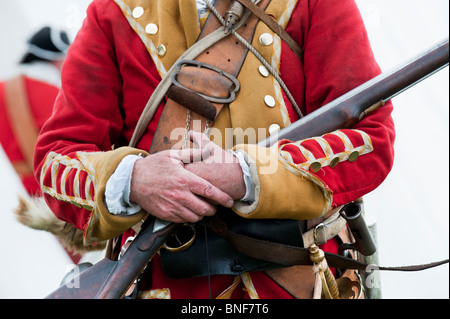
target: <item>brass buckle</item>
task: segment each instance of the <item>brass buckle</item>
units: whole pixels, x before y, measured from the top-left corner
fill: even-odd
[[[318,247],[326,242],[326,240],[325,226],[322,222],[315,227],[313,232],[314,242]],[[319,234],[318,233],[320,230],[320,234],[321,238],[319,238]]]
[[[209,64],[193,60],[182,60],[178,62],[174,70],[171,75],[171,80],[173,84],[177,86],[196,93],[211,102],[221,104],[227,104],[233,102],[235,98],[236,94],[240,88],[240,84],[236,77],[227,72]],[[230,94],[228,98],[220,98],[207,95],[187,88],[178,81],[177,76],[181,69],[186,66],[194,66],[200,68],[204,68],[215,72],[222,76],[223,76],[230,80],[233,84],[230,90]]]
[[[190,247],[194,241],[196,236],[196,232],[195,227],[191,224],[186,223],[176,230],[175,233],[171,234],[162,247],[171,252],[179,252],[184,250]]]

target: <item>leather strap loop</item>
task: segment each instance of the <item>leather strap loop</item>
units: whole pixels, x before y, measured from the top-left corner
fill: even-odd
[[[190,90],[186,89],[182,87],[175,86],[171,86],[167,94],[168,98],[188,108],[201,115],[210,121],[214,121],[216,117],[217,113],[216,108],[207,100],[200,95]]]

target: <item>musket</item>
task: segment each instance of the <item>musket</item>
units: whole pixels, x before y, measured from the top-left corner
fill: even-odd
[[[379,75],[295,122],[282,130],[277,134],[259,142],[260,146],[270,146],[282,139],[299,140],[321,135],[339,129],[352,127],[370,112],[384,105],[387,101],[445,67],[449,64],[449,43],[447,39],[423,53],[392,70]],[[167,239],[179,228],[180,224],[171,223],[161,224],[153,218],[148,218],[141,227],[141,230],[120,259],[115,261],[105,258],[80,274],[74,281],[77,285],[63,285],[55,291],[50,294],[45,298],[71,298],[75,299],[112,298],[122,298],[137,279],[153,256],[163,247]]]
[[[175,232],[182,224],[172,223],[157,223],[156,218],[147,218],[141,227],[141,230],[125,252],[118,260],[114,261],[108,258],[104,258],[83,272],[77,277],[62,285],[56,290],[47,296],[46,299],[119,299],[124,297],[130,287],[142,272],[151,259],[165,243],[169,236]]]
[[[260,146],[270,146],[282,139],[286,139],[295,141],[325,134],[338,129],[351,128],[367,114],[382,106],[388,101],[418,83],[449,65],[449,38],[433,46],[428,50],[421,54],[389,71],[382,73],[347,93],[305,116],[287,127],[279,131],[278,135],[272,136],[258,143]]]

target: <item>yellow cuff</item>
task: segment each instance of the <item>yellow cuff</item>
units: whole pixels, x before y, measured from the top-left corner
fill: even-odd
[[[88,245],[92,243],[113,238],[121,234],[140,221],[145,216],[145,210],[130,216],[115,216],[109,212],[105,204],[105,193],[106,183],[124,157],[128,155],[136,155],[140,154],[146,157],[149,153],[133,148],[127,147],[123,147],[112,151],[104,152],[96,152],[90,153],[80,152],[76,154],[86,168],[89,174],[95,182],[95,206],[91,214],[90,218],[84,231],[84,244]]]
[[[293,219],[302,220],[314,218],[324,215],[331,209],[332,197],[331,191],[316,177],[307,171],[290,166],[279,159],[279,153],[277,147],[266,148],[255,145],[238,145],[233,148],[238,152],[244,152],[244,157],[249,165],[253,180],[256,186],[255,194],[256,198],[254,203],[236,202],[233,209],[237,214],[245,218],[260,219],[276,218],[277,219]]]

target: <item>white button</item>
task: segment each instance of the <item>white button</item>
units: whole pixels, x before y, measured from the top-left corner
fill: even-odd
[[[157,51],[158,56],[163,57],[165,56],[166,52],[166,48],[163,44],[159,44],[156,49]]]
[[[269,133],[271,136],[277,134],[280,130],[281,129],[279,125],[277,124],[271,124],[268,129]]]
[[[158,27],[157,25],[153,23],[149,23],[145,28],[146,33],[151,35],[155,35],[158,31]]]
[[[267,46],[272,44],[273,42],[273,36],[271,34],[267,33],[263,33],[260,37],[259,40],[261,44]]]
[[[263,77],[267,77],[269,76],[269,72],[265,66],[261,65],[258,69],[260,73]]]
[[[266,95],[264,98],[264,101],[266,105],[270,107],[274,107],[276,104],[276,102],[274,98],[270,95]]]
[[[140,18],[144,13],[144,9],[141,7],[137,7],[135,8],[134,8],[132,12],[132,16],[136,19]]]

